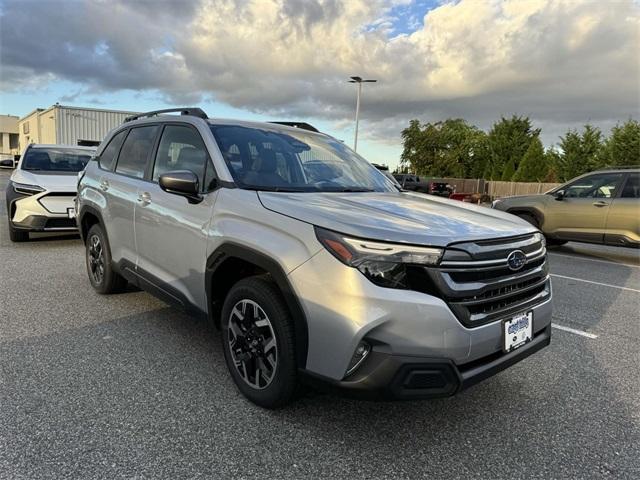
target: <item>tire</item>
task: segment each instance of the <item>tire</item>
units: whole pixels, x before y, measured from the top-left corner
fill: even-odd
[[[25,231],[18,230],[12,227],[11,223],[9,221],[9,237],[12,242],[24,242],[29,240],[29,232]]]
[[[103,294],[113,293],[124,290],[128,282],[113,269],[110,249],[107,238],[101,226],[97,224],[91,227],[88,232],[85,250],[85,254],[87,271],[91,285],[98,293]]]
[[[221,337],[225,360],[235,384],[242,394],[255,404],[264,408],[273,409],[284,406],[292,400],[296,391],[297,377],[293,322],[279,289],[267,276],[248,278],[241,280],[232,287],[224,302],[221,319],[222,333]]]

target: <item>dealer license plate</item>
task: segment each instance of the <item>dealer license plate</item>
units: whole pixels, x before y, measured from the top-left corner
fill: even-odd
[[[532,326],[533,312],[528,312],[519,314],[509,319],[503,321],[503,336],[504,340],[503,347],[505,352],[510,352],[520,347],[529,342],[532,338]]]

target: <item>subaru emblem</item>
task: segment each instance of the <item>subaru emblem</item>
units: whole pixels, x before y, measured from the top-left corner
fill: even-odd
[[[514,250],[508,255],[507,259],[507,263],[510,270],[515,271],[519,270],[526,264],[527,260],[526,254],[520,250]]]

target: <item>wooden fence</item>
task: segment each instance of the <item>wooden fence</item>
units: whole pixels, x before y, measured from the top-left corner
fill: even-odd
[[[487,187],[486,193],[493,198],[504,197],[518,195],[537,194],[544,193],[560,185],[559,183],[536,183],[518,182],[496,181],[489,181]]]
[[[495,198],[518,195],[537,194],[544,193],[560,185],[559,183],[514,182],[502,181],[489,181],[480,179],[441,178],[443,177],[434,178],[424,177],[424,181],[436,181],[445,182],[454,187],[456,192],[461,193],[480,193]]]

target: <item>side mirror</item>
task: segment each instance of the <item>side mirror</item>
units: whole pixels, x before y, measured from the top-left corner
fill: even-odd
[[[555,198],[557,201],[561,201],[564,199],[565,195],[565,191],[563,190],[559,190],[554,193]]]
[[[168,193],[174,194],[185,197],[190,203],[198,203],[202,201],[202,197],[199,192],[199,181],[197,176],[190,170],[177,170],[162,174],[159,178],[159,182],[160,188]]]
[[[11,169],[15,168],[15,163],[13,159],[2,159],[4,160],[0,160],[0,168],[6,168]]]

